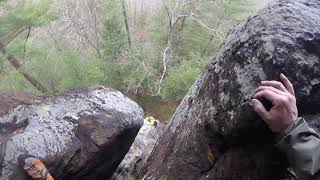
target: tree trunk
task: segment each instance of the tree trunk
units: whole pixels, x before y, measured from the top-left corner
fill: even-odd
[[[20,63],[18,59],[16,59],[13,55],[9,54],[6,53],[5,47],[3,43],[1,41],[0,44],[0,50],[2,53],[2,54],[6,55],[7,59],[12,66],[23,75],[25,79],[26,79],[38,90],[43,93],[47,93],[51,91],[45,87],[42,83],[35,78],[28,72],[24,69],[23,68],[22,64]]]
[[[131,49],[131,39],[129,26],[127,13],[126,10],[125,1],[123,0],[121,0],[121,2],[123,13],[125,25],[127,33],[128,43],[128,44]]]

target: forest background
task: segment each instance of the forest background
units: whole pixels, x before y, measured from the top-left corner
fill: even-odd
[[[144,109],[146,115],[151,115],[164,122],[168,120],[197,77],[215,54],[230,29],[241,20],[263,6],[270,1],[246,0],[0,0],[0,91],[11,91],[31,93],[37,95],[44,95],[57,94],[67,89],[92,85],[102,85],[119,90],[139,103]]]

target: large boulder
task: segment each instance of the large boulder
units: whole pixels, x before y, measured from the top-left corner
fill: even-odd
[[[320,0],[280,0],[270,5],[253,16],[241,23],[232,30],[217,54],[195,83],[176,111],[159,141],[149,158],[144,169],[140,174],[140,178],[145,180],[158,179],[164,180],[179,179],[193,180],[197,179],[254,180],[275,180],[283,178],[286,171],[287,164],[283,157],[274,147],[273,135],[259,117],[250,106],[250,101],[261,80],[279,80],[279,74],[283,73],[287,75],[295,87],[298,106],[300,116],[307,116],[312,120],[320,119]],[[314,121],[313,125],[317,126],[318,122]]]
[[[21,154],[29,154],[41,159],[48,166],[50,171],[57,180],[61,179],[66,180],[79,180],[108,179],[116,169],[129,149],[143,123],[143,111],[137,104],[119,92],[111,89],[99,87],[86,88],[71,90],[59,96],[47,97],[35,97],[24,94],[18,94],[10,93],[0,94],[0,126],[0,180],[22,180],[27,179],[24,172],[17,164],[17,157]]]

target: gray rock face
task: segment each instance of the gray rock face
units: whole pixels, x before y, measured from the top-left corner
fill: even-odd
[[[177,110],[148,160],[144,169],[140,174],[140,179],[152,180],[157,179],[165,180],[178,179],[216,179],[239,180],[257,179],[261,180],[280,179],[284,176],[287,164],[273,147],[273,135],[249,105],[255,89],[259,86],[261,80],[279,80],[279,73],[285,73],[292,82],[295,88],[300,117],[301,116],[315,115],[311,119],[319,119],[320,107],[320,0],[280,0],[272,4],[240,24],[232,30],[216,56],[197,80]]]
[[[145,118],[144,123],[144,124],[140,130],[133,143],[130,149],[121,163],[118,167],[116,171],[111,179],[114,180],[132,180],[137,179],[138,173],[144,165],[147,160],[148,157],[152,151],[162,132],[162,131],[160,123],[158,121],[156,126],[151,124]]]
[[[129,149],[135,137],[143,123],[143,111],[137,104],[129,99],[119,92],[114,90],[101,87],[90,87],[81,89],[71,90],[58,97],[35,97],[24,95],[15,95],[13,100],[4,95],[0,95],[1,98],[6,97],[6,100],[0,99],[1,103],[17,102],[17,99],[24,98],[21,104],[8,109],[3,110],[0,119],[0,180],[22,180],[26,178],[21,168],[17,166],[17,157],[21,154],[29,154],[41,159],[49,168],[55,179],[73,180],[78,179],[86,180],[99,179],[106,179],[110,177],[118,166]],[[6,105],[2,103],[1,107]]]

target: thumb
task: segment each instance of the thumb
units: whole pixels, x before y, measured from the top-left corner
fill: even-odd
[[[258,113],[261,118],[265,120],[268,114],[268,112],[260,101],[256,99],[252,99],[252,101],[251,102],[254,109],[256,113]]]

